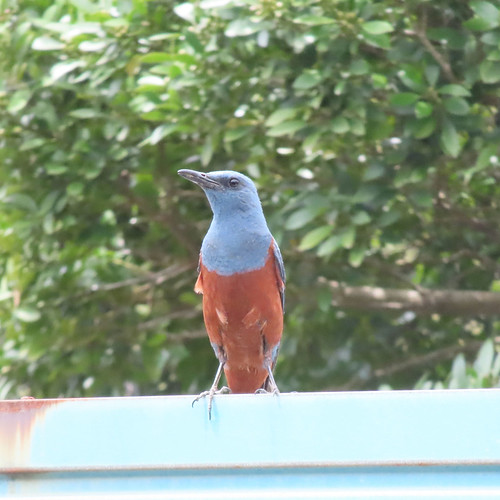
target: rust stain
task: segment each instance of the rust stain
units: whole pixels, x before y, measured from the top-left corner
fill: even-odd
[[[24,399],[16,400],[0,401],[0,468],[18,467],[28,464],[30,455],[32,432],[35,425],[43,420],[48,409],[53,406],[65,401],[64,399],[52,399],[48,400],[40,399]]]

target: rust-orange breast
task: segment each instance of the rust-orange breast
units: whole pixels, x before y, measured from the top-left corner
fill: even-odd
[[[221,349],[226,361],[224,368],[228,384],[232,392],[253,392],[262,386],[267,377],[267,363],[272,363],[272,358],[280,341],[283,327],[283,314],[280,291],[283,284],[276,268],[272,246],[265,264],[261,269],[225,276],[209,271],[200,263],[200,274],[194,290],[203,294],[203,311],[205,323],[210,341]]]

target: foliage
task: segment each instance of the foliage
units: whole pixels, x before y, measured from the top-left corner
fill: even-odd
[[[473,363],[467,363],[464,355],[461,352],[454,360],[449,374],[444,381],[433,382],[425,376],[417,383],[416,388],[421,389],[442,389],[446,388],[453,389],[486,388],[499,386],[500,370],[500,353],[495,353],[495,348],[492,340],[487,340],[482,345]]]
[[[217,364],[203,332],[199,299],[192,290],[199,246],[210,216],[204,197],[176,175],[177,168],[236,169],[250,174],[258,184],[269,223],[282,248],[288,275],[286,330],[276,375],[282,390],[318,390],[338,388],[412,387],[426,368],[436,379],[446,379],[451,357],[436,358],[431,366],[404,367],[405,359],[498,336],[499,318],[418,317],[413,314],[336,311],[320,277],[356,285],[500,291],[499,202],[500,9],[492,2],[446,0],[435,5],[428,1],[308,0],[206,0],[190,3],[144,1],[4,1],[0,21],[0,203],[0,337],[1,396],[67,396],[197,392],[208,385]]]

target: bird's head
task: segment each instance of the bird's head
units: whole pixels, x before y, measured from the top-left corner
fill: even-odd
[[[201,187],[204,191],[208,199],[215,216],[229,216],[233,214],[245,212],[249,213],[262,214],[262,210],[256,187],[251,179],[241,173],[234,171],[217,171],[205,173],[187,169],[178,170],[178,174]]]

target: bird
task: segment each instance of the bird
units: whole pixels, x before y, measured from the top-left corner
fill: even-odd
[[[204,321],[209,339],[219,363],[215,378],[210,390],[202,392],[192,403],[208,395],[208,412],[211,419],[212,400],[218,392],[244,393],[269,392],[280,394],[273,375],[282,337],[285,302],[285,268],[280,250],[268,227],[254,182],[244,174],[231,170],[215,171],[206,173],[188,169],[178,170],[179,175],[196,184],[204,191],[213,213],[211,224],[202,242],[198,266],[198,276],[195,286],[195,292],[203,294],[202,305]],[[223,370],[229,387],[217,390]]]

